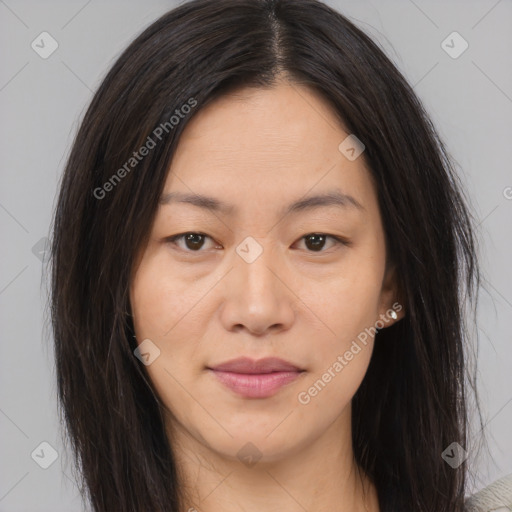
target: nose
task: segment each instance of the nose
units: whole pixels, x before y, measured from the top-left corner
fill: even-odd
[[[295,317],[295,311],[293,305],[298,301],[290,286],[290,277],[285,271],[285,266],[281,257],[269,247],[264,247],[262,252],[256,260],[248,262],[236,253],[233,256],[233,268],[223,282],[224,301],[221,311],[221,321],[225,329],[231,332],[237,332],[246,331],[254,336],[263,336],[270,332],[274,333],[290,329]]]

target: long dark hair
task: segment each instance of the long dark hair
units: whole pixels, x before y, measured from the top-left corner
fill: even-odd
[[[315,0],[193,0],[167,13],[141,33],[116,61],[95,94],[78,131],[64,173],[54,219],[51,266],[51,310],[55,350],[59,408],[82,484],[81,491],[96,512],[129,511],[180,511],[182,506],[176,462],[164,428],[162,408],[134,351],[136,345],[130,313],[129,288],[136,259],[148,236],[172,157],[184,127],[200,109],[228,91],[243,86],[270,87],[285,76],[292,83],[309,85],[326,98],[347,129],[365,144],[364,158],[376,184],[389,257],[396,267],[405,318],[378,333],[369,369],[353,400],[353,444],[356,461],[376,484],[381,512],[462,512],[466,480],[466,463],[453,469],[440,455],[454,441],[466,447],[468,413],[465,378],[467,330],[463,304],[476,302],[479,279],[473,224],[454,166],[418,98],[398,70],[371,39],[338,12]],[[131,160],[143,145],[151,148],[143,159]]]

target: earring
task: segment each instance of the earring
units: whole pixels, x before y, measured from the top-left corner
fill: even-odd
[[[393,309],[390,314],[390,315],[395,321],[398,317],[397,313],[394,310]]]

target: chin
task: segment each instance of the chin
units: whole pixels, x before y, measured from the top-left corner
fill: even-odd
[[[297,426],[293,428],[284,428],[278,427],[273,431],[267,427],[259,429],[253,424],[249,424],[236,430],[231,427],[226,428],[233,437],[223,433],[212,437],[210,432],[204,432],[201,443],[207,448],[215,452],[220,456],[228,460],[234,461],[238,460],[250,468],[257,463],[261,465],[266,463],[270,464],[281,461],[298,452],[310,442],[303,436],[304,432]],[[294,437],[298,432],[302,432],[300,438]]]

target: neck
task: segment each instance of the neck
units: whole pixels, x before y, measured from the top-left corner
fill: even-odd
[[[182,512],[258,512],[262,511],[313,512],[332,510],[339,512],[379,512],[376,489],[370,480],[357,465],[353,456],[350,425],[350,411],[344,411],[326,431],[305,446],[297,447],[289,453],[273,458],[264,456],[254,464],[246,465],[236,458],[219,453],[197,441],[179,425],[173,424],[170,430],[174,455],[177,463],[181,488],[184,495]]]

